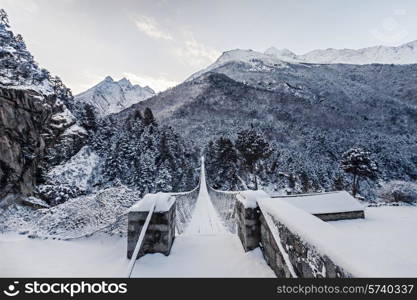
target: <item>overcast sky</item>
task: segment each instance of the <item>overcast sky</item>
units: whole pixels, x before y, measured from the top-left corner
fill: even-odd
[[[376,45],[397,45],[417,39],[417,0],[394,1],[388,0],[270,0],[240,0],[100,0],[0,0],[0,6],[8,12],[13,31],[22,34],[29,49],[41,65],[60,77],[76,93],[83,91],[109,75],[116,79],[127,77],[134,83],[150,86],[159,91],[182,81],[194,72],[210,64],[224,51],[238,48],[262,51],[271,46],[289,49],[298,54],[319,48],[359,48]]]

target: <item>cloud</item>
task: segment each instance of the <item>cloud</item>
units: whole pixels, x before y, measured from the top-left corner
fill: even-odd
[[[186,31],[182,34],[185,36],[183,43],[179,46],[174,49],[175,55],[179,57],[183,62],[193,67],[201,67],[216,60],[221,54],[218,50],[207,46],[201,43],[196,40],[191,32]]]
[[[180,83],[179,82],[173,81],[163,76],[154,77],[145,75],[131,73],[129,72],[125,72],[124,71],[123,76],[128,78],[131,82],[135,84],[139,84],[141,86],[148,86],[155,90],[157,92],[163,91],[171,87],[173,87]]]
[[[101,81],[105,78],[107,74],[98,74],[87,69],[82,71],[78,74],[82,76],[77,76],[75,80],[68,80],[64,81],[67,82],[73,93],[75,95],[84,91],[92,87]]]
[[[39,12],[39,7],[38,3],[34,0],[19,1],[15,0],[2,0],[1,3],[2,8],[6,9],[6,12],[13,12],[9,14],[13,14],[13,19],[12,21],[16,19],[17,16],[23,19],[27,18],[31,18]]]
[[[144,33],[150,37],[155,39],[166,40],[170,40],[174,39],[172,37],[169,33],[165,32],[159,28],[159,24],[156,21],[149,17],[143,16],[137,16],[134,18],[134,22],[138,30],[139,30]]]

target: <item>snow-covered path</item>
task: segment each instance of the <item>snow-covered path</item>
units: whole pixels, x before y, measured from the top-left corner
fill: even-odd
[[[275,275],[265,261],[259,248],[249,252],[245,253],[239,239],[236,235],[225,233],[227,234],[209,235],[183,235],[177,236],[175,240],[169,256],[165,256],[162,254],[148,254],[142,257],[136,262],[132,277],[275,277]]]
[[[201,234],[225,234],[226,230],[222,224],[218,215],[210,199],[207,188],[205,174],[204,159],[202,159],[202,163],[200,181],[200,188],[198,197],[194,211],[193,216],[188,227],[185,232],[186,235]]]

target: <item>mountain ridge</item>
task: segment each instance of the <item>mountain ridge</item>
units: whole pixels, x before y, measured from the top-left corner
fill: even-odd
[[[287,49],[278,49],[274,47],[268,48],[264,53],[286,61],[312,63],[335,64],[333,63],[354,64],[412,64],[417,63],[417,40],[416,40],[397,46],[384,46],[380,45],[357,49],[350,49],[346,48],[342,49],[329,48],[325,49],[316,49],[301,55],[298,55]]]
[[[133,85],[127,78],[123,78],[116,82],[111,76],[106,76],[102,81],[83,92],[75,96],[75,101],[86,104],[92,105],[100,116],[104,116],[109,114],[116,113],[130,106],[131,105],[144,100],[156,94],[155,91],[148,86],[142,87],[137,84]]]

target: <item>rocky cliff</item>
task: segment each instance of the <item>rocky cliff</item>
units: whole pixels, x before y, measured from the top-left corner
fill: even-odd
[[[47,124],[49,124],[53,113],[53,107],[56,100],[54,96],[45,97],[34,91],[0,87],[0,194],[0,198],[6,197],[10,200],[11,196],[23,195],[24,196],[31,195],[36,181],[36,177],[37,167],[45,152],[45,141],[44,137],[47,132]]]
[[[0,8],[0,168],[0,206],[9,203],[19,195],[25,196],[33,193],[35,184],[42,180],[41,173],[45,173],[54,166],[65,161],[78,152],[85,143],[88,135],[85,129],[79,126],[79,122],[69,109],[73,100],[71,92],[58,77],[51,76],[47,70],[40,68],[27,48],[21,36],[15,34],[11,31],[6,12]]]

